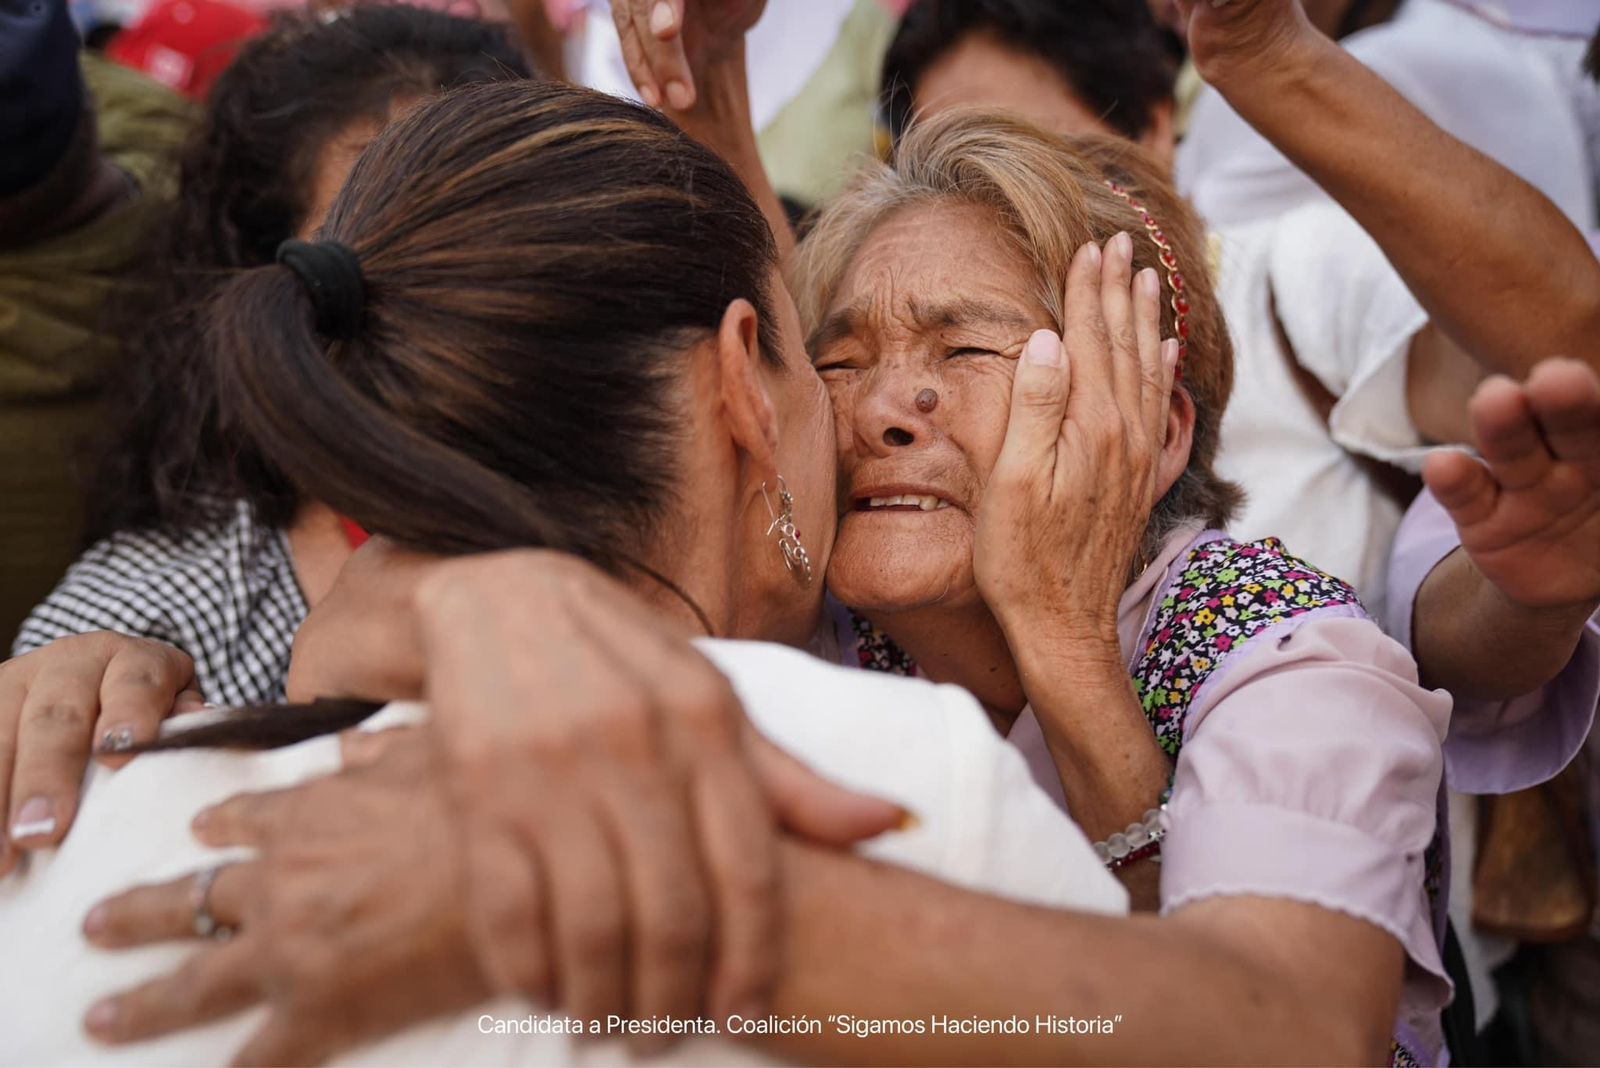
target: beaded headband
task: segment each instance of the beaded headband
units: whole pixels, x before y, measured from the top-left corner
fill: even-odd
[[[1169,285],[1172,291],[1171,303],[1179,345],[1178,368],[1180,374],[1187,352],[1187,341],[1189,334],[1188,313],[1190,309],[1185,292],[1185,281],[1178,268],[1177,259],[1165,235],[1154,218],[1145,208],[1143,204],[1115,181],[1106,178],[1105,183],[1113,193],[1127,202],[1129,206],[1138,212],[1151,239],[1159,249],[1159,259],[1165,269]]]

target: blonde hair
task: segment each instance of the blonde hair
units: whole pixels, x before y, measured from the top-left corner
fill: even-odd
[[[1143,151],[1130,142],[1096,135],[1062,138],[1002,115],[955,111],[916,125],[901,140],[890,163],[869,162],[821,213],[789,265],[790,283],[807,336],[820,326],[849,267],[874,230],[891,215],[907,208],[944,204],[974,205],[992,210],[1006,240],[1036,269],[1037,296],[1061,330],[1064,325],[1062,299],[1068,268],[1076,250],[1089,241],[1103,242],[1123,230],[1133,237],[1135,271],[1154,266],[1163,281],[1163,336],[1177,336],[1167,272],[1138,212],[1106,185],[1109,178],[1139,200],[1159,223],[1175,255],[1188,303],[1188,348],[1181,385],[1195,404],[1196,420],[1188,467],[1154,510],[1148,541],[1159,541],[1176,523],[1195,518],[1220,527],[1243,499],[1240,489],[1213,472],[1222,418],[1233,382],[1233,349],[1210,275],[1204,227]]]

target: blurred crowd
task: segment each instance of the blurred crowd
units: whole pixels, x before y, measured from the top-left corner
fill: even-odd
[[[564,1020],[640,1062],[1595,1064],[1600,1048],[1600,0],[0,0],[0,638],[0,930],[3,1063],[304,1063],[587,1063]],[[1085,1030],[936,1030],[925,1021],[1071,1015]],[[796,1022],[843,1013],[884,1026],[811,1036]],[[527,1018],[513,1038],[483,1020]]]

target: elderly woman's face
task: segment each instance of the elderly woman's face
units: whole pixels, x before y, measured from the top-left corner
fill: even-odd
[[[1039,281],[1027,261],[1007,244],[989,210],[966,206],[926,206],[896,212],[870,235],[848,270],[812,343],[812,356],[834,403],[840,467],[840,528],[828,574],[832,593],[853,608],[884,612],[938,604],[958,605],[977,601],[972,559],[977,510],[1005,436],[1015,361],[1033,330],[1057,327],[1038,297]]]

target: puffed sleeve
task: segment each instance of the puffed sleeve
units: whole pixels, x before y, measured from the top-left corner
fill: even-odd
[[[1473,794],[1504,793],[1524,789],[1552,778],[1570,763],[1584,744],[1593,725],[1600,696],[1600,616],[1592,617],[1567,665],[1554,679],[1535,692],[1504,701],[1457,701],[1444,748],[1449,785],[1459,792]],[[1388,575],[1385,624],[1387,631],[1408,648],[1413,648],[1414,601],[1425,579],[1444,558],[1461,547],[1458,534],[1447,513],[1427,491],[1411,506],[1397,534]]]
[[[1176,772],[1162,852],[1161,894],[1163,914],[1217,895],[1290,898],[1370,921],[1398,939],[1409,956],[1407,1008],[1436,1012],[1450,997],[1425,887],[1425,855],[1435,830],[1442,742],[1449,716],[1449,696],[1421,688],[1411,657],[1371,621],[1341,613],[1312,612],[1264,631],[1228,658],[1195,695]]]

